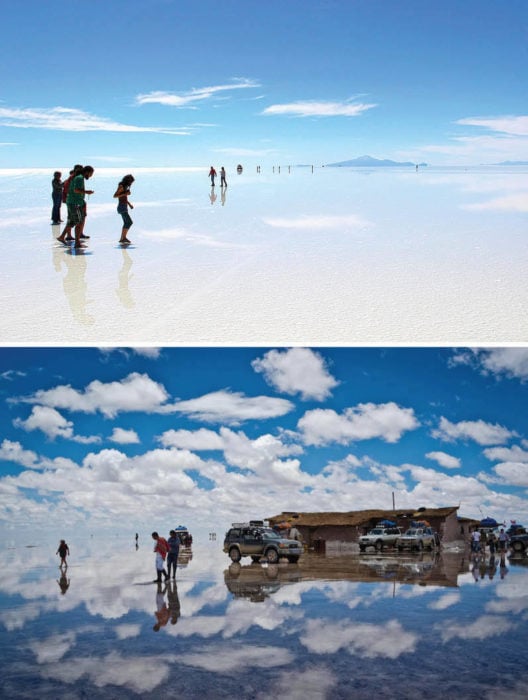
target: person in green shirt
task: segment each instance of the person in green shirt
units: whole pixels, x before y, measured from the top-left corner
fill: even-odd
[[[83,167],[82,171],[75,175],[70,184],[66,202],[68,210],[68,226],[75,229],[75,248],[81,248],[85,246],[81,241],[83,234],[84,223],[86,215],[85,195],[93,194],[93,190],[86,189],[86,182],[93,174],[94,170],[92,166],[87,165]]]

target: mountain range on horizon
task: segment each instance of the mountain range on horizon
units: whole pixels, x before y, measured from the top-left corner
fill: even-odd
[[[333,163],[328,163],[325,167],[384,167],[390,167],[399,166],[397,167],[410,166],[415,167],[416,165],[423,166],[427,166],[427,163],[399,162],[388,159],[380,159],[374,158],[368,155],[364,155],[354,159]]]

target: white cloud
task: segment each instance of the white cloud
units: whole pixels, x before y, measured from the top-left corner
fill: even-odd
[[[320,401],[330,397],[332,389],[340,384],[329,372],[324,358],[317,352],[304,348],[293,348],[285,351],[273,350],[267,352],[264,356],[253,361],[252,366],[255,371],[263,374],[266,382],[279,391],[292,395],[299,392],[304,400],[314,399]]]
[[[117,427],[113,429],[113,432],[109,439],[114,442],[121,444],[136,444],[140,442],[139,438],[135,430],[130,429],[128,430]]]
[[[402,408],[393,402],[382,404],[365,403],[346,409],[341,415],[331,409],[317,409],[309,411],[299,420],[298,427],[302,433],[305,444],[320,445],[334,442],[346,444],[352,441],[380,438],[388,442],[397,442],[405,431],[416,429],[420,425],[412,409]]]
[[[459,468],[461,465],[460,459],[459,459],[441,451],[434,451],[426,454],[425,456],[429,459],[437,461],[440,465],[446,468],[453,469]]]
[[[493,470],[499,476],[508,483],[515,486],[528,487],[528,463],[510,462],[505,462],[495,466]]]
[[[165,412],[171,412],[185,413],[197,420],[208,422],[225,422],[234,424],[248,420],[262,419],[280,417],[293,410],[293,404],[287,400],[263,396],[247,397],[242,392],[232,392],[225,390],[220,390],[195,399],[177,402],[166,408]]]
[[[259,83],[253,80],[240,78],[229,84],[224,84],[200,88],[194,88],[189,91],[181,93],[176,93],[164,91],[153,91],[149,93],[137,95],[136,102],[141,105],[148,104],[158,104],[180,108],[192,108],[196,109],[196,103],[200,103],[227,92],[235,90],[259,87]]]
[[[214,431],[203,428],[195,431],[185,430],[169,430],[164,432],[159,438],[159,440],[163,446],[200,451],[203,450],[223,450],[224,442],[220,435]]]
[[[234,671],[247,668],[269,668],[288,665],[294,662],[294,655],[285,647],[260,646],[250,645],[240,647],[220,645],[211,645],[193,653],[183,653],[178,656],[179,663],[196,667],[212,672],[222,674],[230,674]]]
[[[488,639],[492,637],[504,635],[514,627],[515,623],[502,616],[485,615],[478,618],[473,622],[469,624],[466,622],[462,624],[454,622],[445,624],[444,626],[437,625],[444,643],[454,638],[470,640],[474,639],[481,640]]]
[[[478,355],[481,365],[484,369],[491,373],[524,380],[528,379],[528,348],[497,348],[493,349],[480,351]]]
[[[504,443],[517,434],[500,425],[487,423],[482,420],[472,421],[461,421],[457,423],[453,423],[444,417],[441,417],[438,429],[432,431],[432,436],[449,442],[471,439],[481,445],[496,445]]]
[[[152,380],[146,374],[132,373],[120,381],[105,383],[95,380],[88,384],[84,391],[77,390],[68,385],[63,385],[47,390],[39,390],[34,395],[17,399],[26,403],[36,403],[47,406],[89,413],[100,411],[104,415],[111,418],[121,412],[130,411],[142,411],[149,412],[159,409],[167,399],[168,395],[163,386]]]
[[[20,427],[27,431],[40,430],[47,435],[51,440],[60,437],[67,439],[71,439],[73,435],[73,423],[65,419],[56,409],[45,406],[34,406],[30,415],[26,420],[16,419],[13,422],[16,427]]]
[[[0,459],[19,464],[30,469],[39,468],[37,463],[38,457],[36,453],[32,451],[25,450],[20,443],[4,439],[0,446]]]
[[[376,104],[345,102],[309,101],[298,101],[290,103],[271,105],[263,110],[262,115],[283,115],[301,117],[325,117],[338,116],[355,117],[377,106]]]
[[[510,461],[522,463],[528,463],[528,451],[527,451],[516,445],[510,448],[502,447],[488,448],[484,450],[484,455],[491,461]]]
[[[136,133],[160,133],[176,135],[187,135],[192,131],[188,127],[180,128],[138,126],[119,123],[106,118],[90,114],[79,109],[58,106],[51,108],[30,108],[24,109],[0,107],[0,126],[15,128],[31,128],[51,130],[79,132],[96,131]]]
[[[456,122],[457,124],[481,127],[485,128],[491,131],[514,136],[528,136],[528,116],[522,115],[520,116],[508,115],[497,117],[470,117],[461,119]]]

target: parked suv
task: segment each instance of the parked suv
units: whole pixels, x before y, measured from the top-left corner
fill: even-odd
[[[528,553],[528,533],[520,533],[518,534],[514,534],[510,537],[509,541],[509,545],[512,549],[512,550],[518,554],[523,554],[523,555]]]
[[[360,551],[363,552],[370,546],[380,551],[385,547],[395,547],[398,538],[402,533],[400,528],[396,527],[376,527],[368,532],[368,534],[359,537],[359,543]]]
[[[399,551],[403,551],[404,549],[417,550],[429,549],[430,550],[434,549],[436,542],[436,536],[434,530],[429,527],[415,527],[407,530],[404,535],[400,536],[397,540],[396,545]]]
[[[270,528],[264,527],[255,527],[248,524],[235,524],[225,535],[223,551],[229,554],[232,561],[237,562],[244,556],[250,556],[254,562],[259,562],[263,556],[270,563],[276,563],[282,557],[287,558],[289,562],[296,563],[303,551],[303,543],[281,537]]]

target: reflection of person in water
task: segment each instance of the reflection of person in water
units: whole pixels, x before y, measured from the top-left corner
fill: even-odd
[[[500,558],[500,578],[503,580],[508,572],[508,568],[506,566],[506,555],[505,553],[501,553]]]
[[[66,570],[61,569],[61,576],[59,580],[57,580],[57,584],[58,583],[61,590],[61,595],[65,595],[68,589],[70,584],[70,580],[66,575]]]
[[[132,308],[136,305],[129,289],[129,282],[132,277],[130,273],[133,263],[132,259],[126,249],[122,249],[123,264],[118,276],[118,282],[119,284],[116,293],[123,307],[128,308]]]
[[[181,608],[178,593],[176,580],[171,580],[168,585],[167,595],[168,599],[168,607],[170,615],[171,622],[172,626],[176,624],[180,616],[181,612]]]
[[[209,195],[210,199],[211,205],[215,205],[214,204],[217,198],[217,196],[215,193],[214,187],[211,188],[210,197]]]
[[[88,326],[93,324],[95,320],[86,310],[87,302],[86,296],[87,288],[85,277],[87,266],[86,258],[82,255],[73,255],[63,251],[61,260],[66,263],[67,273],[63,279],[63,286],[66,298],[70,306],[73,316],[80,324]]]
[[[162,588],[162,584],[158,583],[156,595],[156,607],[155,616],[157,620],[153,627],[153,631],[159,631],[161,627],[165,626],[169,619],[169,610],[165,600],[165,596],[166,588]]]

